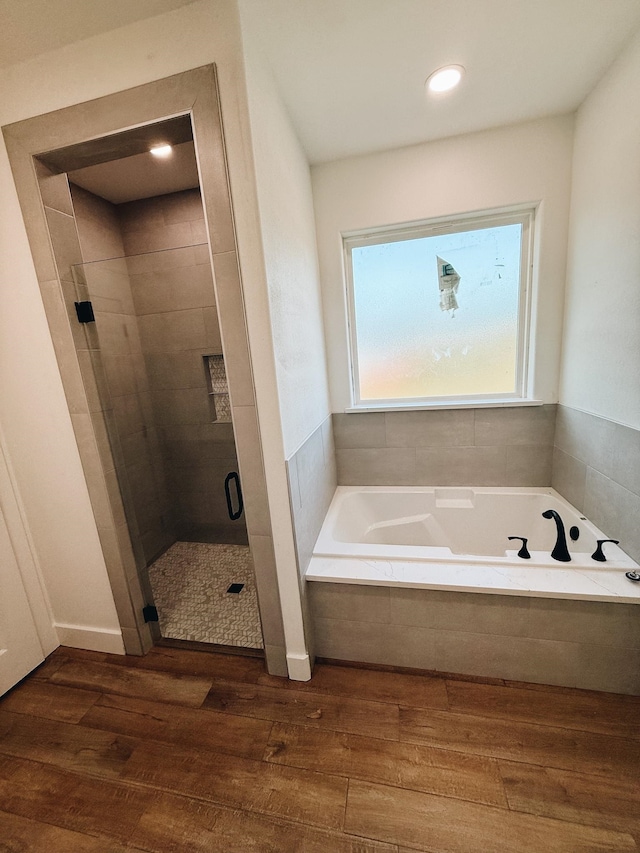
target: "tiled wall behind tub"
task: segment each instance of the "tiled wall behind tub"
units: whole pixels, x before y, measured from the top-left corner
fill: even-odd
[[[313,548],[337,486],[335,451],[333,438],[331,416],[329,416],[287,461],[287,471],[290,501],[294,529],[306,639],[311,658],[315,658],[315,643],[313,633],[313,618],[308,597],[309,584],[305,583],[304,576],[312,555]]]
[[[87,262],[82,269],[94,309],[100,348],[92,356],[100,361],[94,365],[95,375],[103,378],[111,411],[104,417],[113,419],[115,434],[110,430],[112,442],[116,439],[122,456],[118,478],[139,570],[143,568],[175,539],[173,514],[165,480],[163,461],[151,409],[149,387],[137,324],[129,274],[115,205],[75,185],[70,185],[83,257]]]
[[[618,423],[559,404],[556,425],[552,486],[582,512],[609,537],[619,539],[621,548],[635,560],[640,562],[640,431]]]
[[[333,425],[339,485],[362,485],[519,486],[542,487],[551,485],[556,405],[516,407],[333,414]]]
[[[330,416],[320,425],[287,462],[291,506],[295,533],[299,573],[303,577],[310,561],[314,545],[337,486],[335,451]]]
[[[244,516],[236,521],[229,520],[223,483],[227,474],[238,469],[232,423],[218,421],[209,393],[205,355],[222,355],[222,349],[202,203],[199,189],[184,191],[122,204],[117,206],[148,377],[152,405],[166,461],[166,470],[172,494],[176,497],[177,531],[179,537],[207,537],[219,542],[248,544]]]

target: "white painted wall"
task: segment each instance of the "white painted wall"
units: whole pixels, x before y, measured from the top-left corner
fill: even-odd
[[[573,117],[562,116],[359,157],[355,157],[312,167],[312,180],[315,204],[332,407],[338,413],[351,405],[341,238],[342,232],[523,203],[541,202],[536,226],[538,246],[534,303],[536,333],[532,342],[536,368],[534,396],[545,402],[557,402],[571,171]]]
[[[5,440],[0,427],[0,516],[3,517],[11,547],[11,553],[4,552],[0,557],[0,574],[14,570],[18,572],[29,602],[30,611],[38,636],[41,654],[48,655],[59,643],[57,633],[54,627],[51,607],[28,528],[26,527],[24,509],[16,492],[15,478],[8,462]],[[3,587],[11,583],[6,577],[3,581]]]
[[[269,299],[285,457],[289,458],[330,413],[313,203],[309,165],[275,86],[270,72],[261,58],[255,31],[255,15],[246,14],[243,18],[243,43],[262,240]],[[246,3],[240,2],[241,15]]]
[[[21,503],[51,607],[48,617],[55,624],[92,628],[98,631],[119,631],[118,622],[59,374],[3,142],[0,154],[0,331],[0,424],[5,435],[6,449],[15,477],[15,490]],[[24,573],[26,565],[23,557],[21,567]]]
[[[640,32],[578,110],[576,119],[565,319],[560,396],[563,404],[640,429],[640,97]]]
[[[278,410],[269,408],[277,398],[274,362],[256,208],[252,156],[236,0],[200,0],[178,10],[88,39],[7,69],[0,74],[0,124],[9,123],[125,89],[211,62],[217,65],[239,244],[260,424],[278,564],[288,566],[293,553],[293,537],[288,503],[277,499],[286,484]],[[6,436],[6,444],[56,623],[83,625],[100,631],[117,629],[117,619],[89,501],[4,145],[0,142],[0,398],[2,402],[0,421]],[[288,636],[288,648],[295,654],[305,652],[300,616]],[[301,610],[297,584],[282,609]]]

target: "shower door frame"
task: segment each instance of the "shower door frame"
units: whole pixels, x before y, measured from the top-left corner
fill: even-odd
[[[99,384],[104,380],[92,354],[97,346],[89,340],[95,329],[77,331],[72,290],[64,269],[83,260],[76,227],[63,247],[50,228],[45,209],[48,200],[43,199],[39,155],[118,134],[123,131],[182,115],[191,117],[213,274],[215,296],[227,371],[237,455],[244,486],[246,521],[256,580],[267,667],[270,674],[288,675],[282,616],[254,388],[231,195],[215,65],[212,64],[3,127],[3,131],[58,364],[127,653],[144,655],[153,644],[153,636],[142,614],[145,598],[127,525],[116,474],[118,462],[105,435],[108,413],[102,408]]]

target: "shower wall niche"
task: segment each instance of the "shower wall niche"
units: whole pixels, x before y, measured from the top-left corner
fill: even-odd
[[[218,366],[217,375],[225,372],[202,204],[198,188],[115,205],[71,183],[71,195],[85,264],[74,268],[79,297],[92,300],[96,321],[97,344],[91,355],[106,416],[106,422],[138,568],[145,587],[144,568],[177,539],[221,543],[248,544],[245,520],[230,521],[224,491],[224,476],[238,468],[232,423],[216,412],[224,408],[220,392],[212,394],[211,358]]]

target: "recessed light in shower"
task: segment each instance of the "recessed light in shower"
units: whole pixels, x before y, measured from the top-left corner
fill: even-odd
[[[171,145],[167,144],[161,144],[153,146],[149,150],[153,156],[161,158],[165,158],[171,155],[173,149]]]
[[[430,92],[438,94],[450,91],[459,84],[464,74],[464,68],[459,65],[449,65],[436,70],[427,78],[426,83],[427,88]]]

